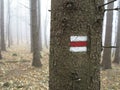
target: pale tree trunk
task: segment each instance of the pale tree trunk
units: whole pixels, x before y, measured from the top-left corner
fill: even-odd
[[[2,59],[1,48],[1,39],[0,42],[0,59]]]
[[[21,43],[23,43],[22,31],[21,29],[20,34]],[[22,29],[22,25],[21,24],[19,28]]]
[[[30,29],[30,49],[32,54],[33,50],[33,40],[32,37],[33,39],[32,33],[32,29]],[[32,11],[30,11],[30,28],[32,28]],[[31,8],[31,5],[30,6]]]
[[[28,28],[27,17],[27,9],[25,14],[26,16],[24,17],[25,21],[24,23],[25,27],[25,31],[26,41],[26,45],[30,44],[29,43],[28,36]]]
[[[2,59],[1,48],[1,36],[0,39],[0,59]],[[1,12],[0,14],[0,37],[1,35]],[[0,2],[0,13],[1,11],[1,0]]]
[[[31,8],[31,31],[32,35],[33,49],[33,57],[32,66],[39,67],[43,66],[42,65],[40,59],[40,55],[39,42],[39,32],[37,20],[37,12],[38,14],[37,9],[37,0],[30,0]]]
[[[47,22],[48,18],[48,13],[47,15],[48,9],[48,3],[47,1],[46,7],[46,11],[44,24],[44,40],[45,44],[44,42],[46,48],[48,48],[47,39],[47,31],[48,23],[47,25],[48,21]]]
[[[45,47],[48,48],[47,39],[47,22],[48,24],[47,19],[48,19],[47,16],[47,12],[45,17],[44,30],[44,36],[45,40],[44,38],[45,42]],[[47,8],[46,12],[49,10]]]
[[[8,0],[8,24],[7,22],[8,26],[7,24],[8,29],[7,29],[8,41],[8,47],[12,46],[11,45],[11,36],[10,27],[11,19],[9,18],[11,18],[10,14],[11,16],[10,11],[11,11],[10,8],[11,8],[10,5],[10,0]]]
[[[94,0],[52,0],[51,21],[51,27],[50,56],[49,66],[50,73],[49,78],[50,76],[49,86],[49,90],[100,90],[100,69],[99,71],[100,66],[99,61],[100,63],[101,45],[101,37],[102,29],[103,11],[101,7],[97,8],[97,4],[101,5],[103,4],[103,0],[97,0],[95,3]],[[85,39],[86,41],[85,37],[87,38],[87,52],[86,49],[81,45],[85,44],[86,45],[81,39]],[[82,46],[76,48],[83,48],[79,50],[74,47],[74,40],[72,44],[72,40],[75,35],[75,39],[76,41],[75,45]],[[75,50],[74,52],[74,49],[73,51],[71,45]],[[77,44],[76,43],[79,43],[79,45]],[[80,38],[81,41],[79,41]],[[77,42],[78,39],[79,42]]]
[[[118,18],[118,22],[117,35],[116,47],[117,46],[115,53],[115,57],[113,61],[113,63],[115,63],[119,64],[120,62],[120,24],[119,26],[120,20],[120,13],[119,11]],[[120,0],[119,1],[119,7],[120,5]]]
[[[4,30],[4,0],[1,0],[1,49],[2,51],[6,51],[5,39],[5,35],[3,34],[5,33]]]
[[[38,12],[38,23],[39,35],[39,46],[40,44],[39,48],[40,46],[40,51],[42,51],[42,37],[41,24],[41,5],[40,7],[41,2],[42,1],[38,0],[38,10],[37,8]]]
[[[19,7],[17,7],[16,16],[16,20],[17,18],[16,23],[17,24],[16,28],[17,32],[16,30],[17,38],[17,45],[19,45]],[[19,1],[17,0],[17,4],[19,4]]]
[[[113,11],[107,11],[107,17],[106,24],[106,28],[105,41],[104,46],[107,47],[111,46],[112,36],[112,29],[113,15]],[[111,69],[112,68],[111,65],[111,48],[104,48],[103,57],[102,64],[102,68],[105,69]],[[108,5],[107,8],[109,9],[113,8],[113,3],[112,3]],[[108,2],[112,1],[113,0],[108,0]]]
[[[30,47],[31,52],[33,52],[33,44],[32,37],[33,39],[32,32],[30,29],[30,40],[31,46],[30,44],[31,49]]]
[[[31,27],[30,32],[30,43],[31,45],[30,46],[31,48],[30,49],[32,54],[33,50],[33,41],[32,37],[33,39],[32,32],[32,17],[33,19],[32,14],[32,8],[29,9],[31,9],[30,14],[30,29]],[[31,0],[30,1],[30,7],[32,7]]]

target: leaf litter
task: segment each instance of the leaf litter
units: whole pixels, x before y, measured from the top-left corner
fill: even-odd
[[[48,50],[46,50],[42,52],[41,51],[42,56],[41,61],[43,65],[42,68],[36,68],[31,66],[32,60],[32,53],[31,55],[30,51],[23,47],[14,47],[12,48],[7,50],[7,52],[3,52],[3,54],[2,52],[3,58],[4,59],[0,60],[0,90],[48,90],[49,71],[48,66]]]
[[[0,90],[49,90],[48,86],[49,76],[49,57],[49,51],[46,49],[45,48],[41,54],[42,58],[41,59],[43,65],[42,68],[36,68],[31,66],[32,59],[32,55],[29,50],[22,46],[23,47],[21,47],[14,46],[7,50],[7,52],[2,52],[3,58],[4,59],[0,60]],[[105,70],[106,71],[101,71],[101,90],[120,90],[120,65],[116,65],[114,64],[112,65],[113,69]]]

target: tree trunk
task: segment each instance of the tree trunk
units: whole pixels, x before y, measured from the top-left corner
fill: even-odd
[[[2,59],[1,50],[1,12],[0,15],[0,59]],[[0,2],[0,13],[1,11],[1,0]]]
[[[32,32],[32,17],[33,19],[32,14],[32,9],[30,12],[30,27],[31,25],[30,29],[31,27],[30,32],[30,46],[31,48],[30,49],[32,54],[33,50],[33,41],[32,37],[33,39]],[[30,6],[31,8],[31,5]]]
[[[7,24],[8,29],[7,29],[8,41],[8,46],[10,49],[11,43],[11,36],[10,27],[11,19],[9,18],[11,18],[10,14],[11,16],[10,11],[11,11],[10,8],[11,8],[10,5],[10,0],[8,0],[8,24],[7,22],[8,26]]]
[[[48,43],[47,39],[47,35],[48,31],[47,33],[48,21],[48,13],[47,13],[49,9],[48,8],[48,1],[47,3],[46,7],[47,5],[46,10],[44,23],[44,40],[45,44],[44,42],[45,48],[49,49],[48,48],[48,44],[47,41]]]
[[[1,48],[1,28],[2,24],[1,19],[1,9],[2,11],[1,7],[2,3],[1,5],[1,0],[0,2],[0,50]]]
[[[38,10],[37,8],[38,12],[38,23],[39,35],[39,46],[41,52],[42,50],[42,37],[41,24],[41,7],[40,6],[41,2],[42,1],[38,0]]]
[[[39,32],[37,20],[37,12],[38,14],[37,9],[37,0],[30,0],[31,2],[30,1],[31,5],[31,26],[32,24],[31,29],[32,33],[31,31],[32,35],[33,49],[33,59],[32,66],[39,67],[43,66],[42,65],[40,59],[40,55],[39,42]]]
[[[118,20],[118,24],[117,35],[117,39],[116,46],[119,47],[119,48],[116,48],[115,55],[115,57],[113,63],[119,64],[120,63],[120,24],[119,26],[120,20],[120,13],[119,11]],[[120,0],[119,2],[119,7],[120,5]]]
[[[107,11],[107,17],[106,26],[106,30],[105,41],[104,46],[111,46],[112,30],[112,26],[113,16],[113,11]],[[102,68],[105,69],[111,69],[112,68],[111,65],[111,48],[104,48],[103,57],[102,64]],[[109,9],[113,8],[113,3],[109,4],[107,8]],[[111,0],[108,0],[109,3]]]
[[[16,42],[18,46],[19,44],[19,39],[20,41],[19,34],[19,7],[17,7],[16,16],[16,20],[17,18],[16,22],[17,26],[16,24],[16,30],[17,42]],[[17,0],[17,5],[19,5],[19,1]]]
[[[33,39],[32,32],[30,29],[30,39],[31,43],[30,41],[31,47],[30,45],[31,49],[30,47],[31,50],[31,54],[33,51],[33,44],[32,37]]]
[[[47,24],[48,26],[47,22],[48,24],[47,18],[48,20],[47,15],[48,8],[46,11],[45,21],[44,26],[44,36],[45,40],[44,38],[45,42],[45,46],[48,50],[47,38]]]
[[[5,39],[4,32],[4,0],[1,0],[1,49],[2,51],[6,51]]]
[[[51,21],[51,27],[50,56],[49,66],[50,73],[49,90],[100,90],[100,72],[99,68],[100,66],[99,61],[100,63],[101,43],[102,21],[103,19],[103,11],[101,7],[97,9],[97,4],[102,5],[103,1],[102,0],[98,0],[95,2],[91,0],[52,0]],[[75,39],[79,41],[80,42],[72,42],[72,38],[73,40]],[[86,42],[81,40],[83,39],[87,40]],[[87,52],[86,49],[86,43],[87,45]],[[75,50],[72,49],[72,45],[73,47]],[[80,39],[81,41],[78,40]]]
[[[0,59],[2,59],[1,49],[0,52]]]

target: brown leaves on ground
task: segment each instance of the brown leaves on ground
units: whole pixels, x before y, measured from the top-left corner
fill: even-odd
[[[112,67],[112,69],[104,70],[106,71],[101,71],[101,90],[120,90],[120,65],[113,64]]]
[[[3,56],[3,58],[4,59],[0,60],[0,90],[49,90],[48,87],[49,74],[48,55],[48,50],[43,50],[45,51],[41,52],[42,56],[42,59],[41,59],[43,66],[42,68],[36,68],[31,66],[32,55],[28,49],[29,48],[24,47],[20,47],[20,48],[14,46],[14,47],[11,48],[6,51],[8,52],[2,52]],[[113,69],[102,71],[101,72],[101,90],[120,90],[120,65],[113,65]]]
[[[0,60],[0,90],[48,90],[48,82],[49,76],[48,78],[49,73],[48,66],[48,51],[41,52],[42,56],[42,59],[41,59],[43,66],[42,68],[36,68],[31,66],[32,55],[29,50],[25,49],[27,48],[20,47],[22,48],[15,47],[14,48],[8,49],[8,51],[7,52],[3,52],[3,58],[4,59]]]

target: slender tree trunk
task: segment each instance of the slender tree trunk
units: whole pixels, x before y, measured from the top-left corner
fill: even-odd
[[[0,59],[2,59],[1,50],[1,12],[0,15]],[[0,2],[0,13],[1,11],[1,0]]]
[[[32,66],[39,67],[43,66],[42,65],[40,59],[40,55],[39,42],[39,32],[37,20],[37,13],[38,15],[37,8],[37,0],[30,0],[31,2],[30,1],[31,5],[31,29],[32,33],[31,31],[32,35],[33,49],[33,59]]]
[[[4,32],[5,34],[4,29],[4,0],[1,0],[1,49],[2,51],[6,51],[5,39]]]
[[[16,28],[17,32],[16,30],[17,38],[17,45],[19,45],[19,7],[17,7],[16,15],[17,13],[16,18],[17,19],[16,22],[17,26],[16,24]],[[17,4],[19,4],[19,1],[17,0]]]
[[[47,39],[47,34],[46,36],[47,32],[47,12],[45,18],[44,29],[44,33],[45,43],[45,47],[48,48]],[[47,8],[46,12],[49,10]]]
[[[8,47],[12,46],[11,45],[11,38],[10,25],[11,19],[9,18],[11,18],[10,14],[11,16],[10,11],[10,7],[11,9],[10,4],[10,0],[8,0],[8,21],[7,25],[8,23],[7,27],[9,28],[7,30],[8,34],[7,32],[8,38]]]
[[[0,52],[0,59],[2,59],[1,49]]]
[[[44,35],[45,47],[48,48],[47,38],[47,34],[48,32],[47,31],[48,23],[47,19],[48,21],[48,13],[47,15],[48,9],[48,3],[47,1],[46,10],[45,18],[44,25]]]
[[[111,46],[111,43],[112,39],[111,41],[112,37],[112,29],[113,15],[113,11],[107,11],[107,15],[106,28],[105,42],[104,46]],[[111,65],[111,48],[104,48],[103,57],[102,64],[102,68],[105,69],[111,69],[112,68]],[[112,3],[108,5],[108,9],[114,8],[113,7],[113,3]],[[108,0],[109,3],[111,0]]]
[[[114,57],[113,63],[115,63],[119,64],[120,63],[120,24],[119,26],[120,20],[120,13],[119,11],[118,18],[118,26],[117,35],[117,39],[116,46],[119,47],[119,48],[116,48],[115,55],[115,59]],[[119,7],[120,5],[120,0],[119,1]]]
[[[33,41],[32,37],[33,39],[32,33],[32,29],[30,29],[30,42],[31,46],[30,44],[31,49],[30,47],[31,51],[32,53],[33,51]],[[31,27],[29,28],[32,28],[32,11],[30,11],[30,25]]]
[[[32,37],[33,39],[32,32],[30,29],[30,37],[31,41],[30,39],[31,43],[30,41],[31,45],[31,52],[33,52],[33,44]]]
[[[41,1],[39,0],[38,1],[38,23],[39,35],[39,46],[40,44],[39,48],[40,46],[40,51],[42,51],[42,37],[41,24],[41,9],[40,5]]]
[[[100,72],[99,68],[100,66],[99,61],[100,63],[101,43],[102,21],[103,17],[103,12],[102,8],[96,8],[97,4],[102,5],[104,1],[100,0],[97,0],[95,3],[94,0],[52,0],[51,21],[51,28],[50,55],[50,59],[49,64],[50,68],[50,73],[49,90],[100,90]],[[71,40],[76,40],[76,42],[75,42]],[[83,41],[82,40],[88,40],[86,41],[81,42]],[[86,47],[86,43],[87,45],[87,50]],[[84,47],[81,46],[83,45]]]

